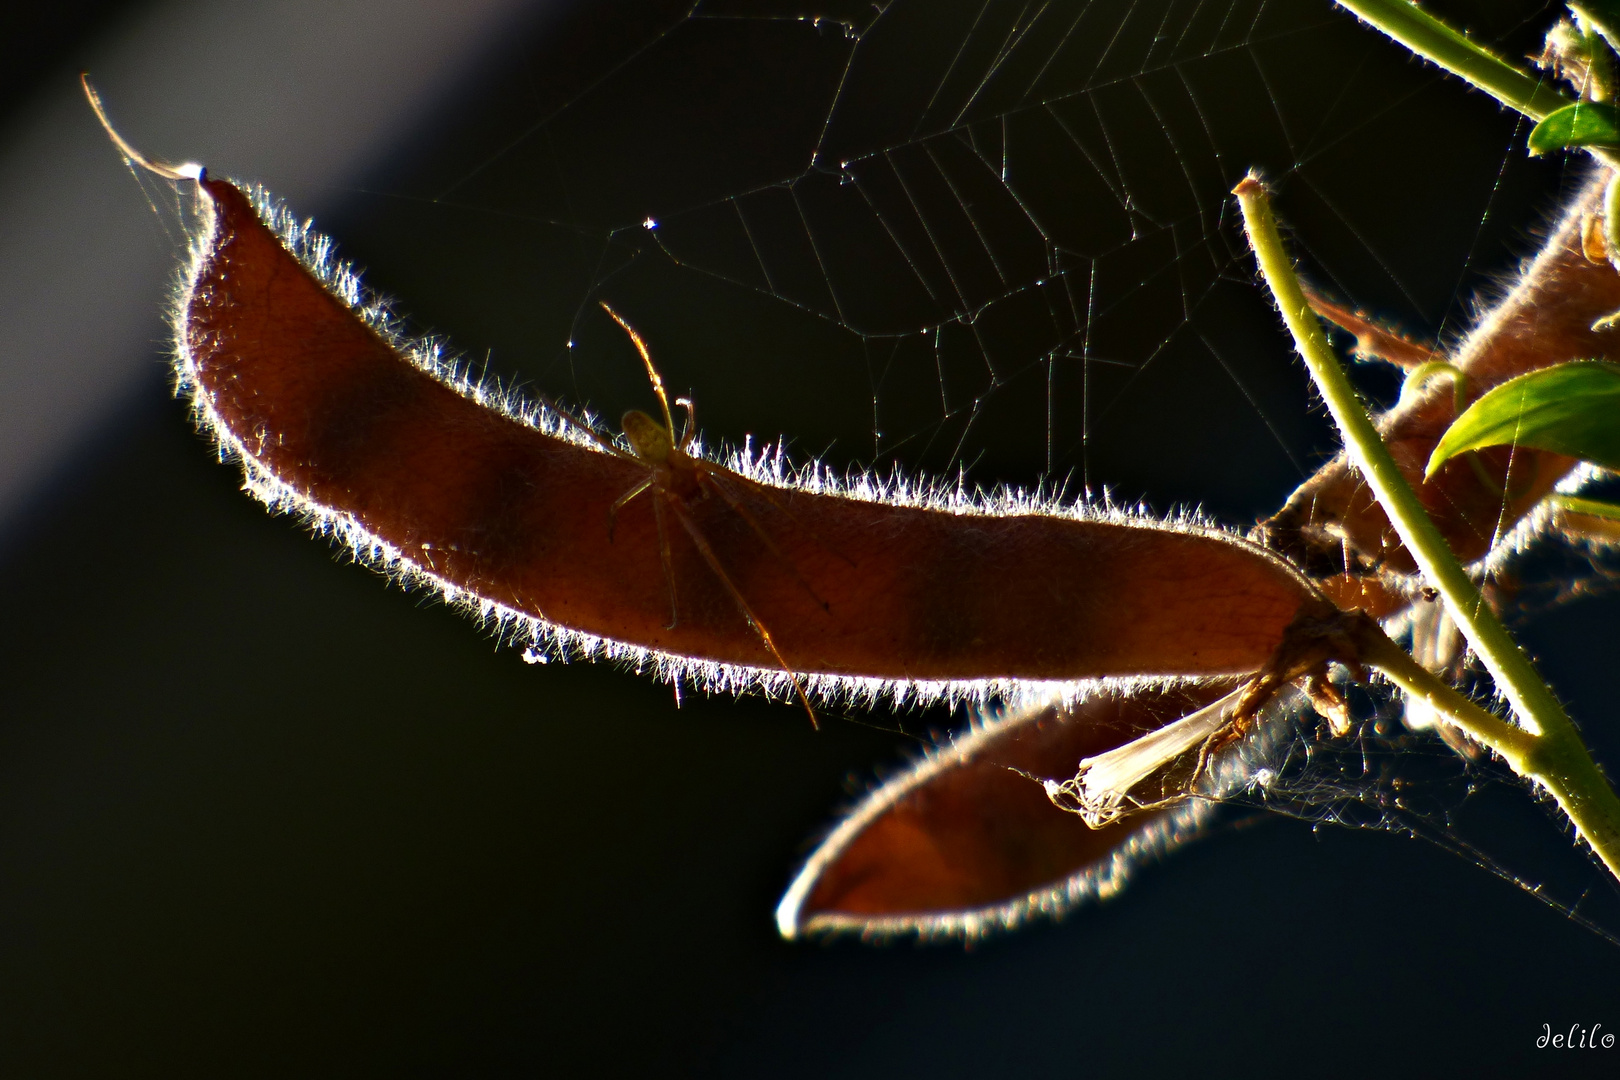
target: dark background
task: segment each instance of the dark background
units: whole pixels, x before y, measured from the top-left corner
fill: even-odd
[[[1120,899],[972,947],[780,942],[770,915],[797,862],[835,808],[960,715],[831,716],[816,733],[790,705],[688,697],[600,665],[532,667],[436,603],[394,589],[250,502],[190,426],[155,349],[144,388],[4,533],[0,593],[0,1069],[10,1074],[705,1073],[724,1075],[1219,1075],[1612,1074],[1620,1053],[1535,1051],[1542,1024],[1620,1026],[1620,949],[1457,855],[1387,834],[1235,815],[1212,837],[1142,871]],[[713,199],[802,173],[848,43],[832,24],[684,19],[680,4],[587,5],[504,47],[322,226],[414,320],[503,372],[612,415],[647,398],[631,355],[589,305],[599,292],[642,327],[673,386],[694,391],[709,434],[777,436],[838,463],[971,468],[974,481],[1034,484],[1047,470],[1042,368],[1015,369],[967,438],[907,403],[939,391],[932,372],[872,378],[872,343],[769,296],[663,260],[633,225],[647,215],[695,236]],[[1573,176],[1562,162],[1523,162],[1521,125],[1319,4],[1297,3],[1189,73],[1201,83],[1219,159],[1194,194],[1211,215],[1249,164],[1272,175],[1307,270],[1421,336],[1461,332],[1469,297],[1511,266]],[[1240,526],[1274,507],[1333,443],[1263,301],[1235,260],[1201,321],[1235,375],[1180,343],[1133,378],[1099,374],[1088,448],[1060,421],[1052,470],[1161,509],[1195,502]],[[980,11],[938,5],[885,15],[885,60],[846,95],[845,147],[896,145],[920,114],[912,92]],[[1617,604],[1610,598],[1554,609],[1526,627],[1531,647],[1608,764],[1620,760],[1613,702]],[[8,102],[75,71],[76,60],[131,4],[61,4],[1,28]],[[1512,55],[1533,49],[1540,6],[1452,4]],[[1533,808],[1505,824],[1497,857],[1568,847],[1555,824]],[[1135,196],[1186,187],[1180,167],[1132,176]],[[1135,347],[1149,353],[1166,331],[1144,313]],[[1229,214],[1201,233],[1240,253]],[[872,434],[898,416],[892,445]]]

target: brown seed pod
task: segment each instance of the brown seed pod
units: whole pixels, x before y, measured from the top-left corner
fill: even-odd
[[[989,724],[878,789],[852,811],[810,858],[778,911],[784,934],[826,931],[972,935],[1112,891],[1140,858],[1165,851],[1196,827],[1211,802],[1198,797],[1106,821],[1095,831],[1047,799],[1029,777],[1078,785],[1077,766],[1153,728],[1162,731],[1217,699],[1223,683],[1176,691],[1151,686],[1093,698],[1071,708],[1043,705]],[[1430,595],[1417,594],[1406,576],[1414,568],[1366,485],[1341,453],[1298,489],[1281,512],[1261,526],[1257,536],[1298,560],[1337,606],[1383,619],[1410,613],[1418,659],[1448,673],[1460,667],[1462,642]],[[1575,357],[1607,355],[1607,336],[1592,323],[1620,308],[1620,277],[1606,261],[1593,261],[1581,239],[1598,210],[1606,175],[1582,191],[1524,277],[1465,341],[1456,360],[1470,397],[1519,373]],[[1421,482],[1428,455],[1458,411],[1451,380],[1437,380],[1404,399],[1379,425],[1403,469],[1459,555],[1470,562],[1488,555],[1572,468],[1573,460],[1541,451],[1499,448],[1450,465],[1429,483]],[[1356,334],[1360,348],[1414,369],[1444,359],[1377,326],[1350,309],[1314,297],[1317,313]],[[1217,798],[1274,730],[1266,717],[1243,742],[1226,747],[1207,776],[1193,776],[1192,789]],[[1442,724],[1458,751],[1473,756],[1479,750]],[[1583,523],[1562,512],[1552,515],[1551,528],[1573,528]]]
[[[800,872],[777,910],[778,927],[785,937],[839,930],[867,935],[973,936],[1062,912],[1080,901],[1113,895],[1138,863],[1166,852],[1197,832],[1213,805],[1209,798],[1179,799],[1096,827],[1052,804],[1050,793],[1073,776],[1076,762],[1105,753],[1230,694],[1237,680],[1219,679],[1190,684],[1098,691],[1077,703],[1041,702],[998,716],[940,748],[874,791],[825,839]],[[1198,781],[1198,789],[1211,798],[1246,772],[1242,764],[1256,747],[1251,743],[1229,746]]]
[[[1483,317],[1450,360],[1466,381],[1460,396],[1449,378],[1430,378],[1419,392],[1406,395],[1378,424],[1391,453],[1453,550],[1465,564],[1483,558],[1577,463],[1569,457],[1528,448],[1492,447],[1453,459],[1429,481],[1423,475],[1430,454],[1462,405],[1518,374],[1570,360],[1611,356],[1614,332],[1593,325],[1620,308],[1620,276],[1605,257],[1594,260],[1582,238],[1600,214],[1609,172],[1597,174],[1571,203],[1542,250],[1505,298]],[[1371,492],[1342,453],[1295,490],[1283,509],[1256,529],[1256,538],[1286,555],[1315,578],[1356,577],[1382,572],[1409,576],[1416,568]],[[1358,591],[1371,590],[1363,606],[1379,615],[1390,604],[1405,606],[1380,587],[1329,581],[1324,588],[1342,604],[1355,601]],[[1342,324],[1352,321],[1319,306],[1319,313]]]
[[[249,487],[277,508],[295,511],[348,541],[360,556],[414,583],[431,585],[542,648],[618,655],[675,677],[731,687],[782,682],[781,660],[823,694],[857,695],[883,688],[970,693],[1017,681],[1072,681],[1113,676],[1245,674],[1264,667],[1303,605],[1321,602],[1307,581],[1280,557],[1217,530],[1002,496],[986,499],[794,476],[755,461],[705,465],[718,490],[667,491],[689,528],[659,530],[657,499],[623,499],[648,480],[651,464],[605,450],[572,419],[460,377],[431,351],[405,341],[363,297],[351,272],[324,257],[325,246],[225,181],[205,176],[198,182],[206,220],[176,318],[181,379],[205,425],[247,469]],[[759,625],[738,609],[743,598]]]

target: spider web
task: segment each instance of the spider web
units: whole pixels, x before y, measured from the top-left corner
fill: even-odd
[[[362,209],[378,226],[352,255],[378,269],[373,285],[411,299],[412,315],[465,346],[477,341],[497,370],[609,416],[649,403],[639,366],[594,302],[606,297],[645,334],[669,384],[697,401],[705,435],[732,443],[790,435],[793,452],[845,469],[899,470],[1168,508],[1193,504],[1238,527],[1270,513],[1336,446],[1254,275],[1229,190],[1252,167],[1273,185],[1303,271],[1319,285],[1428,341],[1451,342],[1469,326],[1474,298],[1535,249],[1529,235],[1583,174],[1578,164],[1525,158],[1522,123],[1363,28],[1326,0],[1146,0],[803,3],[716,0],[691,6],[636,5],[611,25],[584,10],[542,42],[516,42],[430,151],[413,147],[413,174]],[[1578,855],[1549,870],[1538,860],[1560,844],[1537,819],[1535,850],[1508,853],[1473,834],[1501,835],[1500,790],[1525,803],[1519,783],[1392,724],[1387,702],[1366,701],[1363,733],[1331,748],[1300,730],[1251,801],[1310,819],[1419,835],[1515,881],[1575,917],[1617,927],[1612,891]],[[1557,5],[1528,3],[1448,13],[1511,56],[1533,52]],[[404,269],[391,253],[404,244],[439,255],[426,268]],[[1363,368],[1363,389],[1389,401],[1394,377]],[[403,208],[410,225],[391,232],[385,223]]]
[[[1189,0],[991,3],[841,5],[702,4],[674,15],[575,95],[559,94],[492,133],[461,131],[422,186],[437,208],[459,207],[535,234],[526,264],[545,263],[523,340],[494,351],[532,377],[607,412],[645,396],[589,301],[607,295],[649,334],[661,361],[706,409],[705,430],[730,438],[791,432],[804,453],[830,454],[837,465],[966,473],[973,482],[1046,483],[1158,504],[1199,503],[1240,522],[1268,513],[1333,445],[1331,433],[1299,409],[1305,387],[1256,288],[1228,191],[1253,166],[1275,183],[1309,271],[1321,283],[1430,337],[1461,331],[1476,269],[1501,270],[1509,236],[1536,221],[1526,189],[1545,195],[1551,170],[1524,163],[1515,121],[1416,65],[1327,3]],[[1455,160],[1455,169],[1406,168],[1412,160]]]

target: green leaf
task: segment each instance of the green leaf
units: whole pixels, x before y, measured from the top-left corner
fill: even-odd
[[[1448,429],[1428,462],[1425,478],[1432,477],[1446,461],[1460,453],[1494,445],[1515,444],[1569,455],[1612,469],[1620,469],[1620,365],[1594,361],[1575,361],[1528,373],[1501,384],[1473,403]]]
[[[1531,155],[1543,154],[1567,147],[1596,145],[1601,146],[1620,146],[1620,112],[1615,106],[1590,102],[1578,102],[1559,109],[1547,116],[1535,126],[1528,137],[1528,148]]]

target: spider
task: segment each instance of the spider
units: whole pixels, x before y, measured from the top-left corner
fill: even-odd
[[[743,520],[824,611],[828,608],[776,545],[731,485],[745,484],[791,517],[791,509],[758,485],[689,452],[697,437],[694,403],[688,397],[677,398],[675,404],[685,409],[685,420],[678,439],[668,397],[661,376],[640,333],[605,301],[599,305],[629,336],[643,363],[663,417],[662,423],[642,410],[630,409],[621,417],[621,429],[630,447],[628,452],[571,412],[542,397],[542,403],[609,454],[647,468],[646,476],[612,503],[608,510],[607,534],[611,544],[618,512],[644,493],[652,496],[661,565],[670,603],[669,629],[674,629],[679,619],[679,606],[665,511],[675,517],[705,562],[734,601],[745,620],[787,676],[814,727],[819,724],[802,679],[781,652],[767,626],[752,607],[687,509],[693,501],[717,494]],[[97,91],[86,76],[80,78],[87,100],[106,134],[130,163],[167,180],[201,181],[206,174],[200,165],[188,164],[176,166],[148,158],[123,138],[112,125]]]
[[[678,438],[664,382],[639,331],[603,300],[599,306],[627,334],[639,354],[660,407],[662,423],[644,410],[630,409],[621,416],[620,428],[631,449],[627,452],[592,427],[554,405],[549,406],[581,430],[606,452],[647,467],[646,477],[618,498],[608,509],[608,537],[612,543],[618,512],[645,493],[652,498],[661,562],[670,605],[670,630],[679,622],[679,605],[665,514],[672,515],[790,681],[813,726],[818,720],[803,682],[778,647],[767,626],[751,606],[687,509],[692,502],[715,494],[743,519],[776,559],[782,562],[825,611],[827,607],[803,580],[731,486],[745,483],[781,509],[787,509],[756,484],[690,452],[697,437],[694,402],[688,397],[676,398],[674,404],[684,410],[684,421]]]

